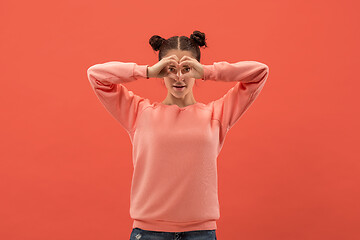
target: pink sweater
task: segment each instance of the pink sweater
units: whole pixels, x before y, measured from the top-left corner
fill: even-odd
[[[197,103],[182,108],[175,105],[167,105],[157,102],[151,103],[149,99],[136,95],[122,84],[142,78],[147,78],[147,65],[140,65],[130,62],[111,61],[106,63],[92,65],[87,71],[87,75],[93,90],[100,101],[107,110],[121,125],[127,132],[131,140],[133,148],[133,173],[130,197],[130,215],[133,220],[133,228],[138,227],[146,230],[172,232],[179,232],[199,230],[210,230],[217,229],[216,221],[220,218],[218,195],[217,168],[217,158],[222,148],[226,134],[249,107],[259,94],[265,84],[269,71],[268,65],[254,61],[241,61],[236,63],[220,62],[215,62],[211,65],[203,65],[204,71],[203,81],[211,80],[228,82],[232,81],[237,83],[224,96],[207,104]]]

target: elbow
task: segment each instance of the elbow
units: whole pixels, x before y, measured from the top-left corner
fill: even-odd
[[[91,84],[94,85],[98,85],[97,81],[98,81],[97,77],[96,76],[96,66],[94,65],[90,67],[87,70],[87,77]]]
[[[252,73],[254,74],[253,76],[254,82],[258,82],[262,81],[267,78],[267,77],[269,73],[269,67],[265,64],[261,62],[254,61],[257,65],[255,69],[257,69]]]
[[[89,80],[91,75],[92,75],[92,71],[91,67],[87,69],[87,76]]]
[[[97,64],[90,66],[87,70],[87,76],[89,80],[93,80],[93,82],[96,78],[97,79],[99,78],[95,76],[99,75],[97,73],[97,72],[99,64]]]
[[[269,69],[269,68],[266,64],[262,63],[261,62],[261,66],[262,72],[266,72],[268,75]]]
[[[257,83],[266,81],[267,78],[269,73],[269,68],[266,64],[260,63],[261,67],[257,70],[256,75],[253,82],[257,82]]]
[[[261,63],[262,67],[261,66],[261,70],[258,76],[260,77],[260,81],[263,81],[267,79],[269,72],[269,67],[265,64]]]
[[[96,65],[94,65],[90,67],[87,69],[87,76],[89,77],[94,75],[94,72],[96,68]]]

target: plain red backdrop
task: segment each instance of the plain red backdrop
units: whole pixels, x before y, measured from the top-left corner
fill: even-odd
[[[1,55],[1,101],[0,220],[0,239],[13,240],[63,240],[129,239],[132,223],[129,213],[130,190],[132,173],[132,146],[128,135],[100,103],[90,86],[86,73],[87,68],[94,64],[110,61],[120,61],[154,65],[159,59],[148,43],[149,38],[156,34],[166,38],[176,35],[190,35],[195,29],[206,33],[208,48],[202,49],[201,64],[211,64],[216,61],[235,62],[245,60],[254,60],[267,64],[270,70],[267,82],[258,98],[227,135],[218,163],[220,214],[217,232],[218,239],[285,240],[360,240],[360,203],[359,104],[359,1],[211,1],[207,0],[174,2],[164,1],[7,1],[0,2]],[[166,95],[166,89],[161,83],[161,79],[142,79],[125,85],[129,90],[152,101],[162,101]],[[194,95],[197,101],[207,103],[224,95],[236,83],[204,82],[197,80],[198,86],[194,86]]]

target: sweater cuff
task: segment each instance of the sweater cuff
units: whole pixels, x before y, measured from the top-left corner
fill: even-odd
[[[147,69],[148,65],[141,65],[135,64],[134,66],[134,70],[133,74],[134,78],[138,79],[139,78],[147,78]]]
[[[202,79],[203,81],[210,80],[216,80],[216,77],[214,65],[203,65],[204,75]]]

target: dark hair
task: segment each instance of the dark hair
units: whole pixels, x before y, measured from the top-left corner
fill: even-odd
[[[205,36],[205,34],[199,31],[193,31],[193,34],[190,35],[190,38],[186,36],[175,36],[168,38],[170,39],[165,39],[158,35],[154,35],[149,39],[149,43],[155,52],[159,50],[159,56],[158,54],[159,61],[166,55],[169,50],[175,49],[188,51],[192,52],[195,59],[200,62],[201,53],[199,47],[203,46],[207,47]]]

